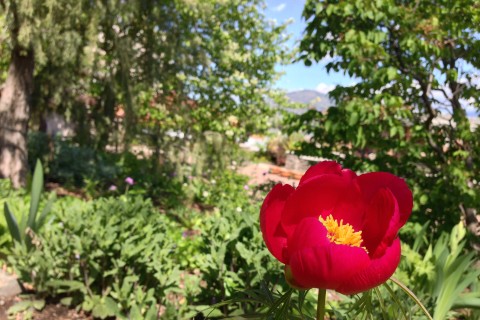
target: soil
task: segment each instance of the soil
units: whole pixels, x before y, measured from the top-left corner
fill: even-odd
[[[71,309],[65,306],[58,304],[55,305],[49,304],[40,312],[36,311],[34,313],[33,319],[38,320],[50,320],[54,319],[63,320],[93,320],[92,316],[86,316],[83,312],[79,312],[74,309]]]
[[[34,310],[32,318],[34,320],[93,320],[93,318],[84,314],[83,312],[72,309],[60,304],[48,304],[40,311]],[[18,297],[5,297],[0,299],[0,320],[8,320],[8,309],[16,303],[22,300]],[[22,314],[18,314],[13,318],[9,319],[21,320],[25,318]]]
[[[2,298],[4,297],[0,298],[0,320],[6,320],[8,319],[7,314],[7,310],[14,304],[19,300],[15,297],[8,297]]]

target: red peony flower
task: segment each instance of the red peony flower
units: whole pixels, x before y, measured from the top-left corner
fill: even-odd
[[[289,185],[276,185],[267,196],[262,206],[260,216],[260,224],[264,240],[272,255],[286,265],[285,272],[287,281],[293,286],[304,288],[332,289],[344,294],[352,294],[368,290],[381,284],[390,278],[399,264],[401,252],[400,243],[397,232],[406,222],[411,212],[413,204],[412,194],[404,180],[386,172],[375,172],[359,175],[347,169],[342,169],[338,163],[331,161],[325,161],[309,168],[300,181],[296,189]]]

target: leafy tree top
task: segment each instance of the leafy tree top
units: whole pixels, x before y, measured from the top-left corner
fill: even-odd
[[[310,113],[292,121],[295,125],[292,130],[301,129],[313,133],[312,142],[306,145],[304,151],[331,157],[340,154],[345,156],[344,164],[364,170],[388,170],[408,178],[415,187],[418,208],[427,214],[460,211],[479,203],[479,188],[475,181],[480,172],[478,137],[480,130],[471,128],[466,110],[480,110],[479,70],[480,62],[477,52],[480,48],[480,9],[478,1],[470,0],[405,1],[383,0],[353,1],[329,1],[307,0],[303,14],[307,25],[300,47],[299,58],[309,65],[327,56],[333,57],[326,70],[342,71],[359,81],[351,87],[339,86],[329,94],[337,103],[338,108],[331,108],[326,116]],[[439,220],[455,222],[452,215]]]

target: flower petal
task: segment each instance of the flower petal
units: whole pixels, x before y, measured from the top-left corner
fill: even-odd
[[[367,249],[371,258],[382,256],[389,245],[390,246],[395,237],[397,236],[399,220],[400,215],[398,205],[395,197],[389,189],[381,187],[373,197],[367,207],[365,218],[365,224],[362,229],[363,244]]]
[[[380,188],[387,188],[391,190],[397,201],[399,208],[400,215],[398,228],[404,225],[410,216],[413,205],[413,199],[412,194],[406,183],[403,179],[399,178],[392,174],[384,172],[371,172],[373,173],[368,173],[358,176],[357,180],[359,184],[366,203],[370,203],[371,199],[377,192]]]
[[[305,173],[302,177],[299,183],[299,185],[300,185],[310,179],[324,174],[333,174],[340,175],[342,170],[342,169],[341,165],[334,161],[322,161],[317,164],[310,167]]]
[[[296,252],[300,251],[306,248],[321,246],[326,246],[331,244],[327,237],[327,230],[323,224],[317,218],[309,217],[302,220],[297,226],[293,235],[287,239],[287,249],[290,257]]]
[[[274,257],[283,263],[285,263],[285,259],[283,257],[283,252],[287,242],[286,235],[281,225],[280,220],[281,216],[286,200],[294,190],[293,186],[287,185],[277,184],[268,194],[263,203],[260,213],[260,225],[263,237],[267,247]]]
[[[359,189],[350,176],[328,174],[324,174],[310,179],[298,187],[285,204],[285,208],[282,214],[282,224],[287,234],[291,234],[299,222],[306,217],[313,217],[317,218],[321,216],[325,218],[331,213],[336,220],[343,219],[345,223],[351,224],[355,230],[359,230],[363,225],[363,217],[364,209],[362,196]]]
[[[342,222],[352,225],[355,231],[360,231],[364,223],[365,209],[365,205],[360,192],[358,185],[352,183],[350,188],[348,188],[342,192],[340,201],[338,201],[334,208],[332,212],[333,217],[338,221],[344,220]],[[324,215],[323,218],[327,218]]]
[[[310,247],[296,252],[290,257],[290,265],[292,273],[296,283],[305,288],[312,288],[335,289],[344,283],[345,279],[351,278],[355,274],[360,272],[369,266],[370,260],[365,250],[361,248],[331,243],[325,246]]]
[[[387,281],[394,273],[400,261],[401,253],[401,247],[399,238],[396,238],[390,247],[388,247],[383,256],[377,259],[372,259],[370,265],[365,269],[359,270],[359,272],[350,277],[345,277],[343,283],[335,289],[342,294],[353,294],[368,290],[377,286]]]
[[[293,288],[299,290],[303,290],[308,289],[310,288],[305,288],[301,286],[301,285],[297,283],[291,271],[291,269],[289,265],[286,265],[284,271],[284,273],[285,279],[289,286]]]

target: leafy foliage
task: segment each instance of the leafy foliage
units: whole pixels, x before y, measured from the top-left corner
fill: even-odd
[[[458,223],[452,230],[450,234],[444,233],[433,243],[429,244],[425,240],[425,235],[427,228],[424,227],[418,235],[418,240],[411,248],[405,244],[403,248],[405,257],[400,268],[400,274],[405,273],[412,289],[433,312],[433,319],[444,319],[451,310],[462,308],[480,309],[480,294],[474,291],[480,275],[480,270],[475,265],[475,252],[465,253],[466,235],[466,230],[462,223]]]
[[[316,299],[312,290],[297,291],[290,288],[284,292],[274,289],[270,290],[267,283],[262,283],[261,288],[253,290],[245,290],[234,297],[230,300],[222,302],[212,306],[212,308],[219,308],[225,305],[245,304],[255,306],[254,311],[241,314],[241,316],[247,317],[256,317],[264,319],[315,319],[316,310],[315,309]]]
[[[427,234],[428,224],[416,229],[411,222],[406,225],[414,228],[417,240],[411,245],[402,243],[402,260],[394,276],[406,285],[398,286],[398,280],[390,281],[381,286],[367,292],[347,298],[332,310],[335,315],[340,318],[352,318],[352,315],[359,318],[408,319],[427,319],[418,302],[412,298],[412,292],[436,320],[459,316],[458,309],[469,310],[468,314],[480,308],[479,293],[476,288],[480,274],[480,269],[474,265],[475,261],[473,252],[465,253],[466,235],[466,230],[462,223],[457,225],[448,233],[444,232],[437,240],[430,240]]]
[[[40,174],[34,173],[31,196],[10,189],[6,181],[0,181],[0,202],[5,205],[5,214],[0,219],[0,245],[23,282],[33,283],[37,298],[17,305],[10,312],[30,312],[43,306],[42,298],[53,297],[67,305],[83,309],[97,318],[135,319],[254,316],[268,318],[315,318],[315,296],[313,291],[292,292],[284,282],[281,267],[264,247],[258,224],[259,199],[264,197],[262,188],[252,190],[245,178],[224,169],[237,154],[236,144],[253,132],[263,132],[271,123],[274,103],[283,104],[282,97],[271,87],[276,77],[275,66],[288,58],[283,35],[286,26],[271,24],[262,13],[262,0],[86,1],[0,1],[0,80],[5,80],[10,51],[16,46],[34,48],[36,64],[31,123],[43,130],[46,112],[56,112],[76,124],[72,140],[32,133],[29,145],[30,160],[43,159],[48,180],[81,190],[86,197],[115,196],[87,201],[65,196],[52,204],[41,194]],[[404,258],[396,275],[413,290],[438,320],[455,315],[459,308],[477,309],[465,316],[474,319],[479,307],[478,271],[473,253],[467,253],[465,229],[458,224],[449,235],[442,233],[458,223],[460,212],[475,212],[479,204],[480,130],[469,127],[467,114],[479,109],[478,73],[479,23],[478,5],[474,0],[397,2],[392,0],[358,1],[331,1],[307,0],[304,15],[308,23],[299,56],[307,64],[331,55],[328,70],[344,71],[360,82],[350,87],[339,87],[330,94],[338,106],[323,114],[311,110],[301,116],[289,115],[290,141],[278,141],[284,147],[301,153],[341,159],[344,164],[358,171],[386,170],[406,178],[414,190],[416,223],[405,236]],[[421,311],[402,289],[389,283],[362,295],[332,299],[326,311],[336,318],[423,318]],[[143,145],[148,153],[140,157],[128,151],[133,144]],[[10,246],[9,230],[17,242],[25,241],[28,246]],[[52,207],[51,213],[36,215],[41,206]],[[123,180],[128,176],[135,180],[135,185],[127,187]],[[107,145],[115,147],[115,153],[105,153]]]
[[[113,198],[87,203],[72,199],[68,202],[62,202],[55,218],[36,239],[35,244],[36,249],[32,254],[21,247],[15,248],[9,259],[21,274],[24,280],[31,281],[39,292],[45,292],[66,297],[63,302],[76,305],[80,304],[84,310],[91,311],[94,316],[104,318],[108,316],[119,315],[121,311],[128,313],[157,307],[156,300],[168,304],[166,294],[178,286],[179,271],[170,255],[175,249],[175,245],[168,237],[166,230],[171,222],[163,215],[154,210],[150,202],[138,198],[122,201]]]
[[[60,184],[62,188],[66,188],[84,197],[93,198],[101,196],[117,195],[126,191],[127,185],[124,180],[127,176],[134,179],[136,185],[128,189],[129,193],[152,198],[154,203],[166,207],[175,207],[182,203],[185,197],[181,184],[181,178],[179,174],[186,165],[173,166],[168,164],[158,166],[157,161],[149,159],[144,156],[141,157],[130,152],[114,153],[96,151],[92,148],[75,143],[71,139],[51,138],[40,132],[30,132],[29,137],[29,154],[45,160],[45,180],[55,186]],[[46,147],[41,147],[43,143]]]
[[[34,310],[39,310],[39,311],[43,309],[45,305],[45,300],[28,300],[28,299],[19,302],[9,308],[7,312],[10,318],[19,315],[17,314],[21,313],[23,317],[23,319],[32,319]]]
[[[263,13],[264,0],[251,0],[201,1],[197,0],[115,1],[42,1],[26,1],[5,0],[0,4],[0,19],[2,46],[0,66],[8,65],[9,53],[29,52],[29,60],[32,67],[28,79],[19,79],[36,87],[25,91],[24,118],[52,136],[62,132],[64,125],[51,125],[50,120],[54,118],[66,121],[75,141],[94,150],[104,151],[107,145],[127,151],[135,143],[141,143],[154,149],[155,161],[164,163],[169,161],[168,153],[175,153],[174,159],[181,158],[185,150],[193,152],[197,145],[207,139],[204,134],[208,131],[221,136],[231,144],[246,137],[254,130],[264,131],[268,126],[268,117],[272,114],[271,101],[280,99],[280,95],[271,87],[277,77],[276,64],[286,62],[288,49],[285,45],[284,26],[269,22]],[[189,139],[177,139],[171,149],[172,140],[166,136],[181,133]],[[27,122],[22,128],[22,138],[27,136]],[[26,160],[21,163],[22,172],[26,172]],[[23,72],[17,78],[27,77]]]
[[[467,114],[479,109],[478,72],[480,65],[474,52],[480,45],[477,35],[479,16],[476,1],[420,1],[412,2],[382,1],[331,2],[312,0],[306,3],[303,15],[308,22],[302,43],[300,57],[308,65],[329,55],[334,58],[326,66],[327,70],[344,71],[358,82],[350,87],[338,86],[330,95],[338,106],[329,109],[326,115],[311,111],[299,117],[293,117],[291,131],[303,131],[312,135],[312,140],[304,145],[303,152],[331,158],[343,158],[344,164],[360,171],[371,170],[389,171],[406,178],[415,191],[416,209],[413,218],[422,223],[433,218],[439,223],[429,225],[438,229],[448,229],[457,223],[462,211],[471,212],[479,208],[480,190],[477,179],[480,171],[478,129],[471,128]]]
[[[229,171],[217,174],[215,183],[206,186],[210,196],[205,200],[209,207],[208,211],[187,210],[181,207],[167,215],[154,208],[151,202],[129,193],[116,198],[102,198],[88,202],[73,198],[63,198],[54,205],[52,217],[39,233],[34,234],[33,250],[29,251],[23,247],[15,247],[8,257],[10,264],[15,267],[22,280],[33,284],[39,296],[52,296],[69,305],[78,306],[100,318],[111,317],[147,318],[158,313],[169,319],[179,315],[192,316],[207,309],[208,305],[233,297],[242,288],[259,289],[264,278],[276,282],[283,277],[280,266],[269,254],[263,243],[257,220],[258,204],[251,201],[250,190],[244,190],[245,179]],[[238,308],[225,307],[216,313],[223,316],[238,314]],[[243,310],[255,310],[257,305],[242,305]],[[283,280],[278,289],[283,291],[285,287]]]
[[[159,313],[165,318],[202,316],[215,317],[254,315],[261,317],[280,317],[286,314],[293,318],[313,319],[315,315],[315,291],[292,292],[285,283],[281,267],[264,246],[257,218],[258,202],[254,199],[265,196],[255,189],[246,188],[246,178],[227,171],[213,173],[216,179],[195,178],[189,183],[199,188],[197,201],[203,211],[182,206],[165,214],[154,208],[150,200],[144,200],[129,193],[115,198],[103,198],[88,202],[73,198],[63,198],[56,202],[46,225],[34,237],[32,251],[18,245],[8,257],[22,280],[33,283],[39,297],[52,296],[65,304],[79,307],[99,318],[114,317],[135,319],[150,318]],[[437,320],[459,308],[479,309],[477,287],[479,272],[473,265],[473,254],[464,253],[466,229],[459,224],[449,235],[445,234],[431,244],[426,232],[429,228],[409,224],[403,236],[415,235],[413,245],[403,245],[404,257],[396,276],[410,287]],[[407,294],[397,286],[389,284],[352,298],[329,294],[327,312],[339,319],[370,316],[376,318],[422,318],[422,314],[416,303],[409,299]]]
[[[20,225],[17,221],[16,216],[12,213],[6,201],[4,204],[4,215],[12,238],[17,244],[24,245],[29,249],[31,248],[32,234],[37,233],[43,225],[55,199],[55,193],[50,197],[47,204],[45,205],[37,220],[37,216],[39,209],[40,199],[43,188],[43,170],[41,162],[37,161],[33,177],[31,195],[29,214],[27,216],[24,212]]]

